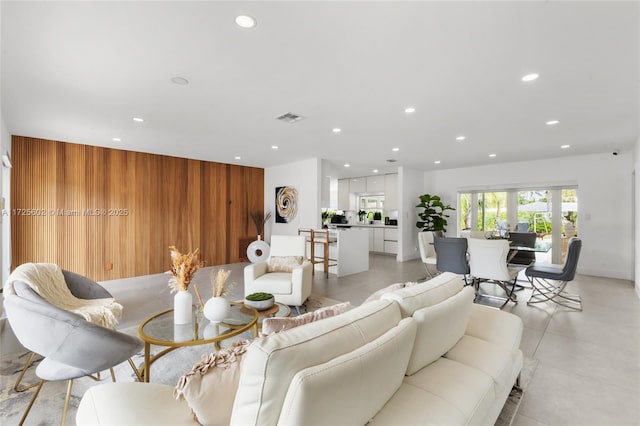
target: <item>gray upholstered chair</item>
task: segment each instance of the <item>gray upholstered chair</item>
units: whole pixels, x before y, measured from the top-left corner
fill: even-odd
[[[567,308],[580,311],[582,310],[582,305],[580,296],[576,294],[571,294],[564,291],[566,285],[574,279],[581,250],[582,244],[580,238],[574,237],[569,242],[567,255],[564,265],[534,265],[527,268],[525,274],[530,278],[533,289],[532,293],[527,303],[528,305],[547,301],[550,301]]]
[[[534,249],[537,237],[536,233],[522,232],[509,232],[509,238],[512,246],[529,247]],[[536,262],[535,252],[531,251],[518,251],[515,255],[509,259],[509,264],[528,266]]]
[[[435,250],[437,254],[437,258],[436,269],[440,272],[450,272],[463,275],[465,284],[468,284],[467,277],[470,272],[470,268],[468,263],[467,254],[468,243],[466,238],[450,237],[436,237],[434,242]]]
[[[62,425],[65,421],[73,379],[94,374],[113,367],[128,359],[143,348],[142,342],[136,338],[89,322],[81,316],[59,308],[46,301],[28,285],[21,281],[14,281],[11,292],[5,292],[4,302],[8,320],[19,342],[27,349],[45,357],[36,368],[36,375],[41,379],[19,423],[23,424],[45,381],[69,381],[62,417]],[[65,273],[65,280],[69,280],[69,288],[81,293],[83,277],[70,273]],[[96,294],[103,294],[98,288],[87,290]]]

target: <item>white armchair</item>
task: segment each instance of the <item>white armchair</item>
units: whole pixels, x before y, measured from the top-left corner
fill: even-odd
[[[311,293],[313,264],[306,257],[306,242],[304,236],[294,236],[274,235],[271,239],[270,255],[267,261],[253,264],[246,266],[244,272],[245,296],[257,292],[265,292],[273,294],[276,301],[287,305],[298,306],[302,305]],[[284,258],[293,258],[297,256],[300,262],[290,259],[293,263],[287,261],[290,267],[276,268],[285,270],[270,272],[278,261]]]

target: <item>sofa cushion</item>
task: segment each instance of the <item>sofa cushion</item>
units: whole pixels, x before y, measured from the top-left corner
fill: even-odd
[[[288,330],[293,328],[319,320],[341,314],[352,308],[350,302],[344,302],[334,305],[325,307],[294,317],[271,317],[263,319],[262,328],[262,335],[267,336],[277,332]]]
[[[188,425],[194,425],[191,411],[185,401],[176,400],[172,396],[172,387],[164,384],[133,382],[118,382],[101,384],[90,388],[86,391],[78,407],[75,420],[78,426],[110,425],[169,425],[173,426]]]
[[[521,340],[523,329],[523,323],[521,318],[508,312],[498,310],[484,305],[474,304],[471,313],[471,318],[467,327],[465,334],[479,338],[486,341],[494,343],[510,351],[518,351]]]
[[[411,316],[417,310],[426,307],[434,305],[460,292],[463,287],[464,283],[461,276],[453,273],[445,272],[425,282],[389,293],[383,294],[382,299],[397,301],[400,306],[403,316]]]
[[[267,272],[290,272],[296,267],[301,265],[303,261],[303,256],[270,256],[267,262],[268,262]]]
[[[278,422],[284,425],[314,425],[365,424],[374,416],[401,385],[415,335],[416,325],[412,318],[407,318],[377,339],[353,351],[333,359],[325,363],[302,370],[295,375],[288,390]]]
[[[446,358],[440,358],[411,376],[406,377],[404,382],[408,384],[424,390],[445,400],[465,415],[467,419],[465,423],[478,424],[484,419],[495,398],[494,382],[490,376],[479,370]]]
[[[257,278],[254,282],[254,287],[258,288],[262,291],[274,294],[292,294],[292,273],[276,272],[274,273],[268,273]]]
[[[470,336],[465,335],[445,356],[448,359],[467,365],[483,372],[491,377],[496,385],[500,387],[512,385],[511,376],[514,364],[517,363],[517,358],[522,356],[520,351],[509,351],[495,344]]]
[[[418,329],[412,355],[407,370],[407,374],[411,375],[431,363],[437,360],[454,346],[464,334],[469,320],[471,308],[473,304],[474,292],[471,287],[467,287],[455,295],[435,305],[420,309],[413,313],[413,318],[418,322]]]
[[[251,342],[247,340],[240,340],[233,343],[231,347],[203,356],[201,361],[195,364],[192,369],[181,377],[174,391],[174,396],[178,399],[182,398],[186,400],[200,424],[209,426],[229,424],[233,403],[238,386],[241,362],[248,346]]]
[[[291,380],[301,370],[324,363],[339,356],[352,351],[376,339],[398,324],[401,318],[400,312],[397,304],[381,300],[357,307],[343,314],[295,328],[284,333],[278,333],[266,338],[256,340],[249,346],[243,365],[243,369],[231,419],[231,424],[276,424]]]
[[[467,420],[464,414],[448,401],[423,389],[404,383],[403,383],[398,390],[384,406],[375,416],[368,425],[373,426],[386,426],[390,425],[397,426],[424,426],[425,424],[436,425],[465,425]]]
[[[367,303],[371,301],[382,299],[382,295],[404,288],[414,286],[420,283],[411,281],[410,282],[400,283],[395,283],[376,291],[367,298],[363,303]]]

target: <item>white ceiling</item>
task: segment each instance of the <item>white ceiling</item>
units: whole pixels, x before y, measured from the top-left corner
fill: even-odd
[[[375,168],[387,173],[399,166],[428,170],[631,149],[639,134],[639,2],[265,2],[23,2],[1,1],[1,40],[2,114],[12,134],[267,168],[312,157],[326,159],[340,166],[340,178],[368,174]],[[255,17],[259,25],[249,30],[235,26],[234,19],[240,13]],[[273,118],[288,111],[308,117],[295,124],[282,123]],[[519,79],[529,71],[541,74],[536,82],[525,84]],[[183,87],[169,81],[178,75],[191,83]],[[557,126],[544,125],[551,118],[561,121]],[[403,113],[407,105],[417,109],[410,115]],[[144,117],[144,124],[132,122],[134,116]],[[454,140],[459,134],[468,138],[462,142]]]

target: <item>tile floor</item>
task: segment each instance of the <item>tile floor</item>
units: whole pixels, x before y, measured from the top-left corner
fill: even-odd
[[[509,303],[505,309],[521,317],[525,326],[521,347],[526,357],[538,359],[538,363],[513,424],[517,426],[544,425],[640,425],[640,302],[630,281],[578,275],[569,286],[569,291],[580,293],[583,300],[583,312],[572,312],[546,304],[527,306],[525,302],[530,290],[518,291],[519,305]],[[423,279],[426,274],[420,260],[399,263],[391,256],[370,255],[370,271],[341,278],[317,272],[314,277],[313,293],[359,305],[374,291],[392,283]],[[171,307],[172,301],[167,285],[167,277],[163,273],[139,278],[109,281],[102,284],[118,299],[131,300],[136,307],[126,306],[120,328],[132,326],[159,310]],[[219,268],[212,267],[201,270],[194,281],[205,299],[211,295],[206,274]],[[244,263],[224,266],[232,271],[229,281],[242,283]],[[243,285],[237,285],[231,289],[230,298],[239,299],[243,297]]]

